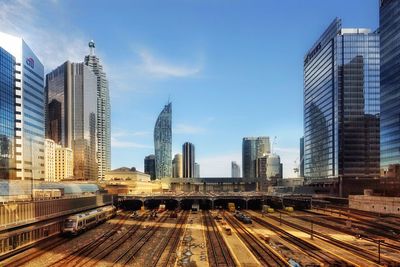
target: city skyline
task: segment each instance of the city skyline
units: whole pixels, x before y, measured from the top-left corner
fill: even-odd
[[[76,7],[62,1],[45,1],[34,5],[31,1],[0,4],[5,13],[0,22],[0,26],[10,32],[26,39],[44,63],[47,72],[67,60],[76,61],[87,54],[87,42],[93,38],[99,46],[97,51],[110,80],[110,90],[112,106],[112,168],[132,165],[143,171],[143,157],[153,153],[152,128],[160,107],[170,96],[175,108],[173,130],[173,154],[180,152],[180,144],[190,138],[200,149],[197,162],[202,165],[202,176],[230,176],[230,161],[241,162],[241,137],[252,135],[278,136],[274,152],[280,155],[285,168],[285,177],[293,176],[294,161],[299,157],[298,140],[302,135],[302,61],[304,54],[336,15],[342,18],[346,27],[358,27],[376,29],[378,25],[376,0],[346,2],[347,10],[340,8],[343,3],[336,1],[325,2],[311,1],[302,4],[304,13],[294,12],[299,3],[288,1],[273,6],[265,2],[258,7],[241,3],[229,4],[225,3],[213,4],[214,11],[207,15],[207,3],[186,3],[172,2],[172,6],[177,6],[188,28],[174,18],[175,12],[159,13],[154,23],[149,25],[144,11],[151,4],[137,3],[131,6],[121,1],[121,6],[132,7],[136,19],[127,18],[127,13],[122,12],[121,17],[134,24],[147,26],[148,35],[136,27],[121,27],[123,19],[110,22],[108,26],[100,22],[100,17],[88,14],[87,19],[100,23],[98,29],[74,16],[80,12],[66,12],[95,8],[104,8],[103,3],[93,6],[88,3],[78,3]],[[288,11],[294,16],[287,22],[273,14],[286,9],[289,4],[292,8]],[[228,8],[224,22],[215,16],[220,10]],[[69,26],[61,31],[52,20],[60,21]],[[194,19],[184,13],[194,9],[200,9]],[[189,104],[183,100],[194,97],[205,100]],[[285,109],[279,114],[273,111],[279,108],[278,103],[285,103]],[[22,18],[18,13],[25,10],[33,18]],[[246,19],[238,24],[236,18],[241,11]],[[301,39],[294,48],[291,38]],[[117,43],[119,53],[110,48]],[[281,114],[288,123],[280,124]],[[195,33],[187,30],[192,27],[198,29]],[[39,49],[42,42],[46,44],[46,49]],[[302,27],[296,24],[296,20],[302,20]],[[229,58],[242,63],[234,65]],[[208,23],[213,23],[217,26],[213,30]],[[229,98],[229,104],[222,102],[224,98]],[[231,30],[226,31],[225,20]],[[207,102],[207,109],[203,109],[203,102]],[[275,35],[273,44],[268,41]],[[249,34],[258,38],[248,39]],[[288,72],[283,75],[280,71],[284,69]],[[158,42],[160,38],[170,42]],[[260,107],[265,107],[264,112],[260,112]],[[237,109],[237,105],[243,105],[242,109]],[[121,28],[116,34],[114,28]],[[237,35],[238,43],[232,37]],[[244,87],[246,94],[240,93]],[[358,9],[361,2],[364,8]],[[110,9],[111,15],[116,9]],[[271,98],[275,100],[265,104]],[[169,25],[173,30],[167,31]],[[168,24],[162,27],[167,19]]]

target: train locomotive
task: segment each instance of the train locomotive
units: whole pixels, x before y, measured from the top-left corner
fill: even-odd
[[[69,216],[69,217],[65,219],[62,230],[63,234],[76,235],[109,219],[116,215],[116,209],[114,206],[110,205],[85,212]]]

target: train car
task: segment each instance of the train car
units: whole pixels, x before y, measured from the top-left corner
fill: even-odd
[[[285,207],[285,209],[284,210],[288,212],[293,212],[294,210],[294,208],[292,207]]]
[[[93,227],[100,223],[112,218],[116,215],[116,209],[113,205],[104,207],[77,214],[70,216],[64,221],[62,232],[65,234],[69,234],[76,235]]]
[[[196,212],[200,210],[200,208],[199,203],[193,203],[191,207],[191,211],[194,212]]]
[[[229,204],[228,202],[228,211],[233,212],[235,212],[235,203],[230,202]]]

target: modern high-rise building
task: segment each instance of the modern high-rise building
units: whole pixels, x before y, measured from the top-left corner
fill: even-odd
[[[317,179],[351,179],[374,178],[379,176],[379,114],[380,110],[379,63],[379,34],[366,29],[346,29],[342,28],[340,19],[335,19],[304,57],[304,176],[308,182]]]
[[[237,163],[236,161],[232,161],[231,164],[231,177],[237,177],[235,178],[241,177],[240,167]]]
[[[16,165],[15,140],[15,129],[16,105],[15,90],[16,80],[15,67],[16,69],[15,57],[2,48],[0,46],[0,60],[1,64],[0,71],[0,79],[1,83],[0,90],[0,115],[0,139],[0,179],[15,179],[16,175]]]
[[[97,103],[96,98],[97,92],[96,88],[97,86],[96,77],[88,67],[82,63],[73,63],[74,91],[74,142],[73,146],[74,164],[74,176],[81,179],[88,180],[94,180],[98,179],[97,145],[96,117],[97,111]]]
[[[194,167],[194,178],[200,178],[200,164],[195,162]]]
[[[146,156],[144,160],[144,173],[149,174],[152,181],[153,180],[155,179],[155,155],[151,154],[151,155]]]
[[[183,159],[182,154],[179,154],[179,153],[175,155],[173,160],[172,163],[172,169],[173,177],[176,178],[182,178],[183,176]]]
[[[271,153],[271,149],[270,138],[265,136],[261,137],[257,137],[256,140],[257,158],[261,157],[267,154],[269,154]]]
[[[96,153],[97,149],[96,115],[97,111],[97,78],[88,66],[82,63],[71,63],[68,61],[46,75],[47,114],[46,123],[46,127],[47,137],[63,147],[73,149],[74,176],[78,179],[91,180],[97,179],[98,162]]]
[[[45,181],[55,181],[55,150],[56,144],[54,143],[56,142],[51,139],[45,139]]]
[[[63,147],[60,145],[55,145],[55,181],[59,181],[73,177],[74,164],[73,159],[74,158],[72,149],[70,148]]]
[[[74,86],[73,67],[73,63],[67,61],[46,75],[46,85],[45,89],[47,97],[46,138],[51,139],[57,144],[67,147],[72,148],[73,144],[74,116]]]
[[[15,106],[15,125],[7,127],[15,127],[15,145],[16,173],[15,175],[17,179],[45,179],[45,168],[44,164],[45,152],[45,134],[44,130],[45,122],[45,105],[44,101],[45,97],[44,86],[44,67],[40,61],[31,49],[22,38],[17,37],[0,32],[0,46],[3,50],[3,56],[5,51],[13,56],[13,59],[4,57],[5,60],[1,67],[1,72],[10,74],[10,70],[13,60],[15,60],[15,75],[11,75],[7,80],[6,87],[13,83],[15,90],[15,102],[5,95]],[[12,122],[11,118],[14,114],[8,112],[5,114],[8,121]],[[6,134],[10,135],[10,130],[8,129]],[[15,79],[15,84],[13,81],[13,76]]]
[[[156,170],[156,179],[160,179],[165,177],[169,178],[172,177],[172,162],[171,158],[172,136],[172,103],[168,103],[161,112],[158,117],[154,129],[154,144],[155,148]]]
[[[244,137],[242,143],[242,164],[243,178],[253,178],[258,177],[258,167],[257,163],[258,163],[257,159],[262,157],[270,153],[271,153],[271,148],[270,141],[269,137]]]
[[[257,158],[257,177],[262,178],[267,178],[267,165],[268,155],[264,155],[264,156]]]
[[[299,164],[300,174],[299,172],[300,177],[304,177],[304,137],[301,137],[300,140],[300,151]]]
[[[381,156],[380,154],[381,175],[388,177],[400,177],[400,119],[400,66],[399,62],[400,52],[400,20],[400,0],[380,0],[380,24],[379,28],[380,34],[380,84],[381,96],[380,101],[380,126],[381,136],[380,142]]]
[[[85,57],[85,64],[94,72],[97,82],[97,115],[96,113],[97,121],[97,151],[98,173],[98,179],[104,180],[105,176],[105,172],[111,170],[111,108],[109,91],[108,80],[99,59],[95,54],[95,42],[89,41],[90,54]]]
[[[182,147],[183,155],[183,177],[186,178],[191,178],[195,177],[195,147],[192,143],[188,142],[185,142]]]

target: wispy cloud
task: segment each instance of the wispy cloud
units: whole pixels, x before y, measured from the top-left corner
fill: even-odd
[[[141,60],[141,64],[139,64],[136,68],[149,74],[153,76],[156,76],[164,78],[173,77],[184,77],[193,76],[201,72],[202,67],[201,64],[192,64],[190,65],[173,63],[161,58],[158,58],[147,49],[141,49],[136,52]]]
[[[24,37],[23,38],[39,57],[45,66],[45,70],[48,71],[56,67],[67,60],[78,62],[83,61],[83,57],[87,52],[87,42],[76,29],[65,29],[62,31],[58,28],[54,28],[52,22],[46,20],[46,14],[41,14],[38,5],[44,2],[49,2],[56,4],[55,0],[44,0],[39,3],[31,0],[8,0],[0,2],[0,30],[13,35]]]
[[[177,124],[173,130],[173,133],[176,134],[198,134],[206,132],[206,129],[201,127],[187,124],[185,124],[179,123],[181,124]]]
[[[135,142],[118,140],[117,138],[113,137],[111,139],[111,146],[114,148],[126,148],[124,149],[131,148],[143,148],[148,149],[153,147],[148,145],[142,144],[140,144]]]

